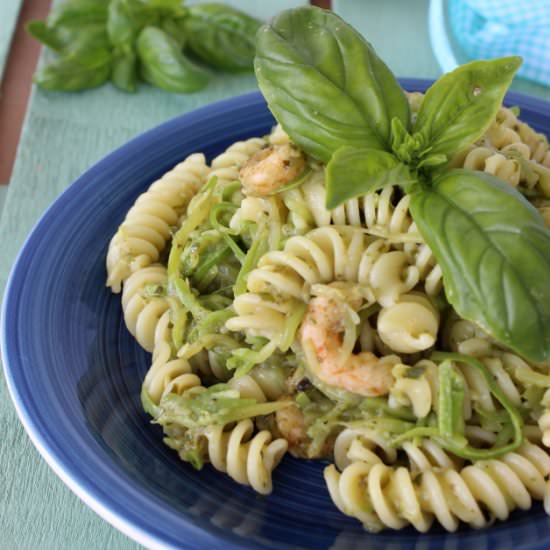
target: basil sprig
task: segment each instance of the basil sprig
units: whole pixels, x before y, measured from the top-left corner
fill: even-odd
[[[363,37],[335,14],[315,7],[302,7],[284,12],[260,29],[257,38],[255,69],[259,85],[273,114],[292,139],[314,158],[327,162],[326,207],[332,209],[350,199],[389,185],[398,185],[411,196],[411,215],[441,267],[447,300],[463,318],[475,322],[500,342],[533,362],[550,361],[550,247],[550,234],[537,211],[518,192],[495,177],[483,173],[446,168],[449,158],[481,137],[494,119],[505,93],[521,63],[521,58],[513,57],[468,63],[443,76],[427,91],[415,121],[412,125],[406,98],[396,79]]]
[[[407,99],[395,77],[364,38],[340,18],[328,11],[309,7],[284,11],[269,24],[262,27],[257,35],[255,69],[259,86],[275,116],[296,143],[313,156],[327,162],[340,146],[365,147],[378,150],[389,150],[391,135],[391,121],[395,116],[408,128],[410,116]]]

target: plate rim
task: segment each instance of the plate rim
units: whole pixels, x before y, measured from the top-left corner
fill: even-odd
[[[29,396],[15,382],[13,375],[20,367],[11,349],[13,344],[9,342],[11,318],[8,322],[8,312],[17,307],[13,302],[16,298],[19,272],[30,251],[30,247],[37,234],[48,221],[53,211],[83,189],[93,177],[111,163],[141,144],[185,125],[201,121],[206,116],[215,116],[237,106],[266,103],[259,91],[253,91],[211,103],[170,119],[141,133],[103,157],[67,186],[43,212],[27,235],[11,267],[4,291],[0,316],[0,349],[4,375],[9,394],[20,421],[34,446],[48,465],[70,490],[98,515],[114,527],[135,541],[149,548],[160,549],[185,547],[186,540],[175,546],[161,535],[152,534],[126,515],[114,501],[95,494],[93,482],[71,464],[67,464],[63,457],[50,448],[46,440],[47,432],[43,432],[33,419],[28,402]],[[534,110],[543,115],[550,116],[550,102],[521,93],[509,92],[505,99],[508,104],[520,103],[526,108]],[[225,548],[242,548],[243,544],[236,547],[233,542],[206,530],[194,523],[187,517],[182,517],[182,534],[210,539],[214,542],[223,543]],[[399,80],[405,89],[424,91],[434,80],[405,78]]]

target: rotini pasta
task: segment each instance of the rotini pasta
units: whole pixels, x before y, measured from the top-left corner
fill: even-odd
[[[218,178],[222,183],[235,181],[239,181],[239,169],[244,164],[257,152],[266,145],[266,140],[262,138],[252,138],[247,140],[233,143],[226,151],[214,158],[211,165],[212,169],[210,175]]]
[[[120,292],[122,283],[132,273],[157,261],[171,234],[171,228],[177,225],[179,218],[192,197],[206,180],[210,171],[203,154],[195,154],[190,156],[151,185],[148,190],[139,197],[110,243],[107,255],[107,285],[116,293]]]
[[[272,492],[272,473],[287,451],[297,458],[332,460],[324,475],[333,502],[345,514],[359,519],[369,531],[410,526],[425,533],[435,522],[452,532],[462,523],[480,529],[539,499],[550,514],[550,364],[529,362],[495,340],[480,325],[460,317],[446,300],[442,271],[412,218],[410,194],[392,183],[327,210],[326,166],[299,149],[279,125],[269,135],[234,143],[208,165],[202,154],[192,155],[151,186],[134,205],[111,242],[107,258],[108,284],[115,293],[122,289],[122,306],[127,329],[153,357],[141,389],[144,408],[164,430],[166,444],[199,470],[205,463],[263,495]],[[493,174],[519,191],[550,220],[550,154],[547,140],[518,119],[514,111],[502,107],[483,137],[455,155],[450,165]],[[425,96],[410,93],[413,120]]]
[[[437,365],[428,359],[422,359],[413,366],[409,366],[399,363],[392,368],[392,374],[395,380],[389,392],[389,403],[402,406],[411,406],[414,414],[417,418],[425,418],[433,409],[437,409],[438,392],[437,371]]]
[[[550,473],[550,456],[538,446],[527,443],[515,452],[509,453],[499,459],[480,461],[464,467],[458,471],[440,454],[440,460],[436,459],[437,466],[428,463],[415,473],[403,466],[389,466],[380,462],[355,461],[346,466],[341,474],[332,465],[325,468],[325,477],[333,501],[342,512],[357,518],[370,530],[377,531],[384,527],[399,529],[411,524],[421,532],[427,531],[435,518],[447,531],[456,531],[460,520],[477,529],[489,524],[492,516],[504,521],[514,508],[529,509],[532,499],[541,500],[545,499],[545,485]]]
[[[129,331],[143,348],[150,352],[154,351],[155,331],[160,318],[169,308],[169,302],[164,296],[163,290],[167,284],[166,268],[161,265],[151,265],[133,273],[125,282],[122,295],[122,304],[125,322]]]
[[[336,281],[354,282],[365,289],[371,300],[387,306],[393,305],[401,295],[413,289],[421,278],[417,268],[410,264],[404,251],[391,250],[384,240],[368,237],[360,229],[335,227],[317,228],[304,236],[295,236],[287,240],[282,251],[269,252],[262,257],[257,268],[248,274],[247,287],[249,292],[236,297],[234,306],[238,316],[229,320],[226,327],[230,330],[250,330],[257,334],[270,338],[279,335],[291,311],[296,308],[296,301],[308,303],[313,285],[330,283]]]
[[[526,194],[531,195],[537,191],[545,197],[550,196],[550,159],[549,146],[547,138],[519,120],[511,110],[503,107],[497,115],[496,119],[478,143],[471,146],[469,150],[457,154],[453,160],[453,166],[461,166],[468,169],[482,171],[495,175]]]
[[[192,370],[187,360],[175,357],[171,344],[169,322],[169,311],[165,311],[156,328],[152,365],[148,371],[144,381],[144,389],[154,404],[158,405],[164,395],[172,393],[182,394],[190,388],[201,388],[201,380]]]
[[[245,485],[249,485],[260,494],[269,494],[272,490],[272,472],[285,454],[288,445],[285,439],[280,438],[273,440],[270,431],[262,430],[253,436],[254,426],[250,419],[241,420],[235,427],[227,430],[222,426],[211,426],[205,432],[205,436],[208,441],[208,454],[209,460],[216,469],[226,473],[237,482]]]

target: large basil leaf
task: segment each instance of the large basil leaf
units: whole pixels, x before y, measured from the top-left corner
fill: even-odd
[[[331,209],[335,208],[345,201],[366,193],[378,190],[386,185],[405,185],[410,179],[408,168],[390,153],[374,149],[362,148],[356,148],[345,146],[336,151],[327,166],[326,197],[326,208]]]
[[[394,76],[363,37],[334,13],[312,7],[302,7],[283,12],[257,33],[255,68],[259,86],[267,101],[270,109],[292,139],[306,151],[320,160],[327,161],[336,150],[345,145],[383,150],[390,150],[390,126],[392,118],[398,117],[405,127],[409,127],[409,107],[405,96]]]
[[[413,193],[410,206],[413,217],[422,235],[432,250],[442,270],[445,290],[448,300],[462,317],[477,323],[496,339],[534,362],[550,360],[550,231],[546,229],[538,212],[515,190],[497,178],[488,174],[463,170],[452,170],[434,181],[433,185]]]
[[[262,22],[241,11],[226,5],[214,3],[193,6],[189,7],[189,15],[184,21],[184,26],[186,38],[186,46],[203,61],[214,67],[230,71],[252,71],[255,51],[255,36]]]
[[[430,148],[430,154],[453,154],[463,149],[480,138],[494,119],[503,99],[504,95],[521,63],[521,57],[509,57],[488,61],[475,61],[461,66],[437,80],[428,90],[419,110],[414,126],[413,134],[420,138],[425,149]]]

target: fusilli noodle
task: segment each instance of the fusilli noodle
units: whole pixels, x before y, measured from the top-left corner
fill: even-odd
[[[325,477],[332,499],[341,511],[362,521],[367,529],[375,531],[387,526],[397,530],[410,524],[423,533],[428,530],[434,518],[448,531],[456,531],[460,520],[477,529],[490,524],[491,515],[501,520],[505,520],[514,508],[528,509],[531,505],[531,499],[541,500],[545,499],[545,487],[550,471],[550,456],[538,446],[526,442],[521,448],[498,459],[480,461],[464,467],[458,471],[454,468],[439,464],[435,467],[428,465],[416,473],[402,466],[389,466],[379,462],[356,461],[345,467],[341,474],[331,465],[325,469]],[[489,518],[484,513],[485,509],[490,513]]]
[[[166,268],[161,265],[152,265],[134,272],[126,281],[123,290],[121,299],[124,315],[124,320],[129,331],[146,351],[152,352],[154,347],[155,331],[160,318],[169,308],[169,303],[163,294],[163,290],[166,286],[167,282]]]
[[[107,255],[107,285],[116,293],[120,292],[122,282],[134,272],[158,260],[159,256],[170,236],[172,227],[176,226],[181,215],[192,197],[206,180],[210,171],[203,154],[193,154],[164,175],[150,186],[148,190],[138,198],[110,243]]]
[[[233,479],[239,483],[250,486],[260,494],[269,494],[272,490],[272,472],[279,463],[287,450],[288,445],[285,439],[280,438],[273,440],[272,435],[268,430],[263,430],[253,435],[254,429],[253,423],[249,418],[239,422],[233,428],[227,429],[223,426],[212,426],[206,429],[205,436],[208,442],[208,454],[209,460],[216,469],[226,473]]]

